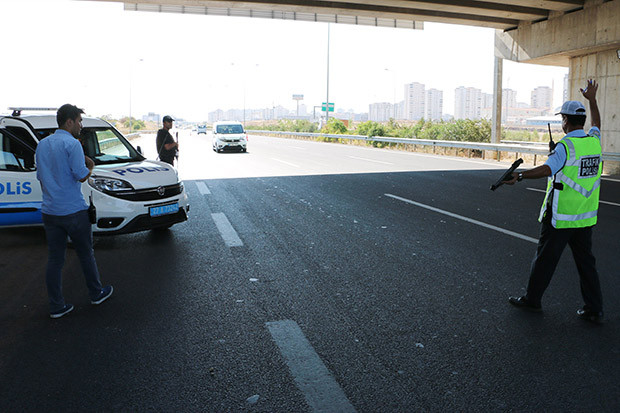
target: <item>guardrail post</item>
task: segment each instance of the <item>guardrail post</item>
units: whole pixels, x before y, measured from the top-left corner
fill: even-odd
[[[537,154],[534,154],[534,161],[533,165],[536,166],[537,160]]]
[[[497,150],[497,161],[499,162],[501,159],[500,150]]]

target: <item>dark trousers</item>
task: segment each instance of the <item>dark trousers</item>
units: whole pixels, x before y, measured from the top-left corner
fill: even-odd
[[[65,216],[58,216],[42,214],[48,247],[48,260],[46,272],[46,283],[49,297],[50,311],[56,311],[63,308],[65,303],[62,291],[62,269],[64,265],[67,240],[67,236],[70,236],[79,259],[91,300],[96,298],[101,293],[102,287],[92,245],[92,228],[88,216],[88,211],[84,210]]]
[[[160,160],[171,165],[174,165],[174,158],[170,159],[166,158],[160,158]]]
[[[549,212],[542,221],[541,232],[536,255],[533,261],[527,291],[527,297],[533,304],[540,304],[543,295],[550,282],[563,251],[567,244],[570,246],[579,275],[582,296],[585,303],[585,309],[598,312],[602,311],[603,303],[598,273],[596,269],[595,257],[592,253],[592,227],[557,229],[552,226]]]

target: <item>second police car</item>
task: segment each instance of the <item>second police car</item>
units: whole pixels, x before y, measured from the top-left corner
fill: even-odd
[[[97,118],[83,117],[83,126],[80,138],[85,154],[91,158],[95,164],[91,177],[82,184],[82,192],[87,203],[91,197],[97,212],[97,221],[93,226],[93,232],[98,235],[129,233],[146,230],[167,228],[188,218],[189,206],[187,194],[175,168],[163,162],[145,159],[140,150],[135,148],[108,122]],[[11,116],[0,116],[0,227],[42,225],[41,208],[42,195],[39,182],[36,177],[35,152],[38,142],[57,130],[56,113],[40,115],[21,115],[21,108],[16,108]]]

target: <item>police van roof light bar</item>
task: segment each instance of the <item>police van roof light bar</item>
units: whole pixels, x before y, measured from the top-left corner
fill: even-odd
[[[9,107],[8,109],[13,111],[11,116],[20,116],[22,111],[26,110],[27,111],[54,111],[58,110],[58,108],[54,108],[34,107]]]

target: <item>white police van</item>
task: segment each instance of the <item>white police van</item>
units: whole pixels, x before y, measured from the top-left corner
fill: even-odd
[[[230,121],[218,121],[213,124],[213,131],[212,146],[214,151],[218,153],[227,150],[234,150],[243,152],[247,152],[247,144],[248,138],[243,126],[240,122]]]
[[[87,202],[91,196],[97,211],[97,221],[93,226],[93,232],[98,235],[129,233],[152,229],[167,228],[188,218],[189,204],[187,194],[175,168],[163,162],[148,160],[124,138],[122,134],[106,121],[97,118],[83,117],[83,126],[80,139],[86,155],[94,161],[95,166],[89,179],[82,184],[82,192]],[[39,182],[36,177],[35,152],[37,143],[57,129],[56,114],[20,114],[28,108],[8,108],[13,110],[12,116],[0,116],[0,227],[10,227],[42,225],[41,207],[42,195]],[[30,108],[29,110],[37,111],[53,109]]]

